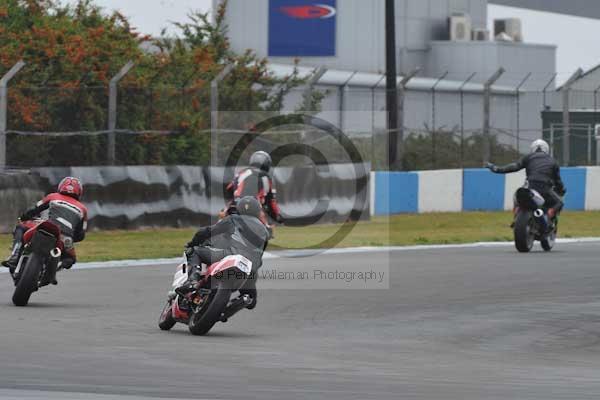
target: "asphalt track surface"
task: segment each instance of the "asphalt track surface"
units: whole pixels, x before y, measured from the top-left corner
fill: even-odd
[[[30,400],[47,399],[139,399],[148,397],[198,399],[542,399],[597,399],[600,393],[600,266],[598,244],[560,244],[553,254],[518,255],[511,247],[406,251],[390,253],[390,288],[369,290],[263,290],[256,311],[244,311],[225,324],[218,324],[207,337],[193,337],[182,324],[168,332],[159,331],[156,324],[174,268],[167,266],[156,266],[70,271],[61,274],[59,285],[34,294],[30,307],[17,309],[10,304],[12,289],[6,274],[1,275],[0,397]],[[319,265],[386,268],[386,255],[369,253],[267,261],[265,268],[309,269]]]

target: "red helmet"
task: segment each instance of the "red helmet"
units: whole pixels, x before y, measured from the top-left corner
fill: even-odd
[[[83,194],[83,186],[81,182],[78,178],[72,177],[66,177],[58,184],[58,193],[69,196],[79,199]]]

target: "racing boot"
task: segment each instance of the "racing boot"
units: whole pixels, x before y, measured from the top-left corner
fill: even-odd
[[[188,279],[184,284],[179,287],[175,289],[175,293],[183,297],[192,292],[198,289],[199,281],[201,278],[201,271],[198,270],[198,267],[195,267],[195,269],[190,275]]]
[[[12,252],[9,258],[1,263],[4,267],[9,268],[13,272],[16,268],[18,263],[21,255],[22,243],[21,241],[15,241],[12,248]]]

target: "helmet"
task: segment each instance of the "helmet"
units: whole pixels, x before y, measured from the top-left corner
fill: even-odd
[[[81,182],[78,178],[72,177],[65,177],[59,184],[57,189],[58,193],[72,197],[78,200],[83,194],[83,186]]]
[[[542,152],[546,154],[550,154],[550,148],[547,142],[541,139],[538,139],[532,143],[530,147],[530,151],[531,153]]]
[[[240,215],[248,215],[253,216],[260,219],[262,208],[259,201],[255,197],[247,196],[240,199],[237,203],[237,210]]]
[[[263,171],[268,173],[272,166],[272,161],[271,157],[267,152],[263,151],[257,151],[250,157],[250,161],[249,163],[251,167],[257,168]]]

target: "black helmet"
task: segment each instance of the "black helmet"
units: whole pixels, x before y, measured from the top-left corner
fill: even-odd
[[[236,206],[237,210],[240,215],[248,215],[253,216],[260,219],[262,208],[258,200],[254,197],[250,196],[247,196],[242,198],[238,201]]]
[[[250,158],[249,163],[251,167],[257,168],[263,171],[268,173],[272,166],[272,161],[271,157],[267,152],[263,151],[256,151]]]

